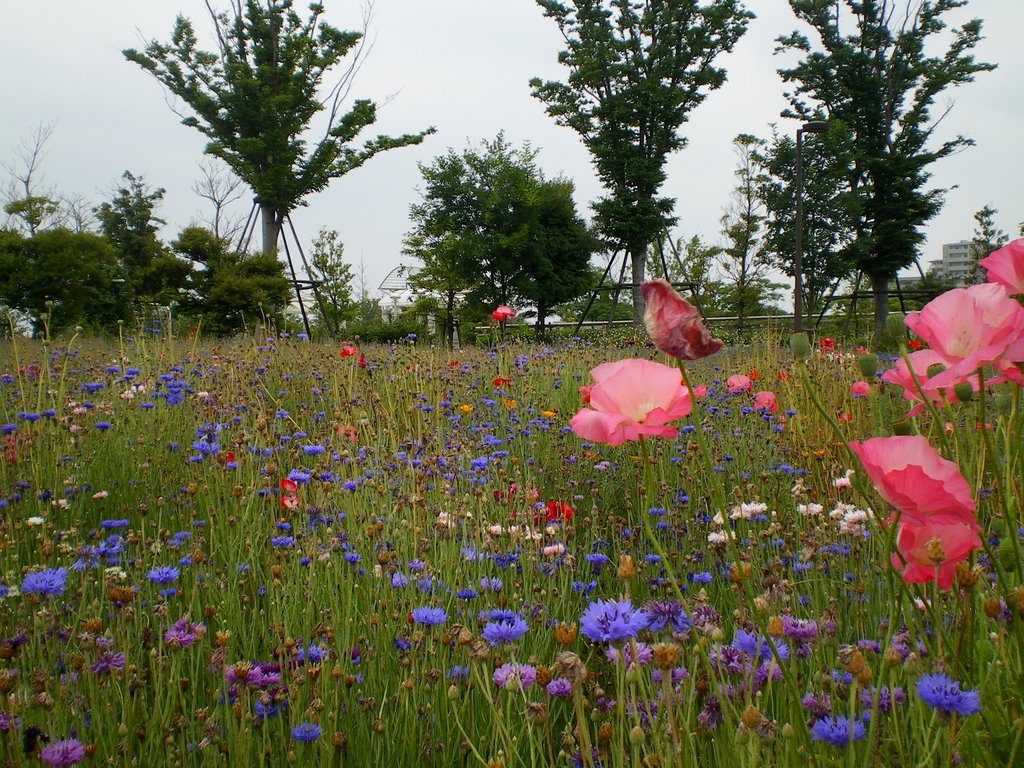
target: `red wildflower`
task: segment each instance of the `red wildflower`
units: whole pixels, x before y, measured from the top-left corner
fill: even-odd
[[[511,378],[497,377],[493,381],[493,386],[497,388],[506,386],[511,383]]]
[[[566,503],[561,501],[550,501],[545,504],[546,514],[546,522],[549,524],[556,522],[569,523],[575,511]]]
[[[361,369],[365,369],[367,365],[367,362],[364,354],[360,353],[357,359],[357,366]]]
[[[346,344],[340,349],[339,353],[339,357],[344,358],[358,354],[359,350],[355,347],[351,345]]]
[[[282,507],[289,511],[297,508],[300,504],[300,500],[297,491],[297,484],[293,481],[287,478],[283,478],[279,481],[280,495],[280,500]]]
[[[502,322],[509,319],[516,316],[516,312],[506,305],[499,305],[491,314],[492,319],[498,322]]]

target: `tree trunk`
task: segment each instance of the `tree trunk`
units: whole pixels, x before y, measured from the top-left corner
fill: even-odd
[[[884,337],[888,312],[889,286],[890,274],[871,274],[870,278],[872,286],[873,300],[873,342],[878,345]]]
[[[262,253],[276,254],[277,250],[277,245],[280,228],[281,219],[275,206],[267,203],[261,203],[260,207],[262,226]]]
[[[644,328],[644,320],[645,306],[640,286],[645,279],[645,257],[647,248],[646,244],[638,248],[634,248],[629,251],[632,267],[632,283],[633,323],[636,328]]]
[[[455,329],[454,316],[455,292],[449,290],[446,297],[447,301],[446,305],[445,326],[444,331],[448,348],[450,350],[454,349],[454,333]]]

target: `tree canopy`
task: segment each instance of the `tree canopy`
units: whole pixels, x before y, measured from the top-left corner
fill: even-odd
[[[500,304],[535,304],[540,327],[554,305],[574,298],[589,287],[589,257],[600,245],[577,214],[572,197],[573,185],[565,179],[546,180],[535,164],[536,151],[528,146],[513,149],[501,134],[496,139],[460,153],[452,150],[420,169],[426,184],[422,201],[409,211],[415,227],[406,238],[406,252],[421,259],[424,265],[414,282],[445,296],[449,314],[457,294],[465,292],[467,302],[493,306]]]
[[[205,152],[220,158],[253,189],[260,204],[263,223],[263,251],[274,252],[282,219],[311,193],[323,190],[333,180],[356,168],[381,151],[417,143],[434,129],[393,137],[380,135],[359,146],[353,144],[361,131],[377,121],[374,101],[358,98],[346,112],[343,107],[361,50],[362,32],[340,30],[323,21],[323,5],[312,3],[305,21],[293,9],[293,0],[238,0],[230,14],[210,11],[218,43],[215,52],[201,50],[191,21],[179,15],[169,44],[150,41],[143,51],[128,49],[123,52],[127,59],[139,65],[188,106],[192,113],[183,117],[183,123],[202,132],[209,140]],[[324,95],[322,85],[329,72],[350,53],[355,61]],[[319,139],[311,139],[314,118],[326,109],[326,118]]]
[[[630,0],[572,0],[571,5],[553,0],[536,0],[548,17],[556,21],[568,45],[557,57],[570,70],[566,82],[531,80],[532,91],[558,123],[576,130],[592,157],[594,166],[607,194],[594,204],[597,228],[609,244],[628,253],[632,262],[634,320],[642,323],[643,303],[640,291],[648,245],[672,223],[673,199],[659,195],[666,176],[665,166],[668,155],[684,146],[687,140],[677,132],[693,109],[726,81],[726,71],[712,64],[719,54],[730,51],[744,32],[751,16],[737,0],[713,0],[703,7],[695,0],[665,0],[640,4]]]
[[[881,338],[888,309],[888,284],[897,271],[913,263],[923,236],[920,228],[940,211],[944,189],[928,189],[932,163],[974,142],[963,135],[942,142],[934,141],[934,127],[945,113],[933,118],[931,111],[937,97],[949,88],[973,81],[976,73],[991,70],[994,65],[976,61],[971,52],[981,38],[981,21],[975,18],[952,30],[944,54],[935,57],[929,53],[935,37],[945,30],[944,15],[967,4],[967,0],[924,0],[910,4],[889,0],[789,0],[794,14],[815,32],[816,43],[799,31],[779,39],[780,50],[796,52],[804,57],[793,67],[779,71],[784,81],[797,87],[786,95],[791,105],[787,117],[838,120],[852,138],[842,161],[847,170],[847,184],[861,196],[857,234],[863,245],[855,251],[856,265],[871,279],[875,300],[875,337]]]

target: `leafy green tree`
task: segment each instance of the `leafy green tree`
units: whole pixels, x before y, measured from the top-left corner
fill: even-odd
[[[480,305],[533,304],[537,307],[539,331],[554,305],[567,301],[585,291],[589,281],[589,256],[599,245],[575,210],[572,184],[564,179],[546,180],[535,164],[536,151],[528,146],[513,149],[500,134],[493,142],[483,142],[479,150],[468,149],[461,153],[452,150],[429,165],[420,165],[425,184],[422,201],[409,211],[415,227],[406,237],[406,252],[423,260],[424,268],[415,277],[412,284],[441,293],[445,306],[446,335],[450,338],[450,322],[458,295],[465,293],[468,302]]]
[[[843,157],[849,187],[862,197],[856,233],[864,245],[855,251],[856,265],[870,279],[874,298],[874,336],[879,339],[885,330],[889,284],[895,273],[913,263],[923,236],[920,228],[940,211],[944,190],[927,188],[932,163],[974,142],[962,135],[937,144],[933,139],[935,123],[930,112],[936,98],[950,87],[970,82],[978,72],[992,70],[994,65],[976,61],[971,52],[981,38],[981,21],[976,18],[951,31],[944,55],[930,55],[937,36],[945,34],[944,15],[967,4],[967,0],[923,0],[909,4],[888,0],[789,0],[795,16],[813,29],[818,41],[814,46],[806,35],[796,31],[779,39],[780,50],[804,56],[793,68],[779,70],[783,80],[796,86],[787,96],[791,107],[783,116],[805,119],[839,120],[850,134],[849,152]]]
[[[152,189],[143,180],[127,171],[123,174],[124,185],[118,188],[110,201],[102,203],[95,211],[103,233],[118,255],[121,269],[120,278],[126,282],[128,302],[168,304],[178,298],[190,271],[190,265],[170,253],[158,238],[159,226],[166,223],[155,215],[155,208],[163,198],[165,192],[162,188]]]
[[[763,146],[764,141],[748,134],[741,134],[735,138],[733,143],[738,162],[736,171],[737,185],[733,190],[732,201],[721,221],[725,243],[722,252],[722,266],[728,285],[726,296],[732,313],[737,319],[737,329],[741,336],[746,332],[746,321],[749,316],[763,313],[771,309],[781,287],[768,279],[769,264],[762,240],[766,212],[758,194],[758,181],[763,172],[758,159],[757,150]]]
[[[337,334],[339,330],[358,316],[358,308],[353,298],[352,287],[354,277],[351,265],[343,261],[344,248],[337,231],[324,228],[319,233],[313,244],[310,262],[310,277],[319,283],[318,287],[319,303],[315,310],[317,324],[331,334]]]
[[[662,236],[649,253],[647,269],[652,274],[662,276],[661,251],[666,249],[665,260],[669,282],[687,284],[688,288],[682,289],[684,294],[688,292],[704,316],[710,317],[730,314],[727,308],[728,285],[722,280],[718,269],[723,251],[721,246],[705,243],[699,235],[694,235],[688,240],[673,238],[667,234]]]
[[[829,296],[834,295],[843,282],[849,280],[856,267],[855,250],[866,242],[857,239],[860,197],[849,189],[847,167],[835,159],[847,155],[850,137],[841,125],[833,124],[827,132],[815,135],[812,141],[804,140],[802,148],[803,181],[802,204],[802,288],[805,317],[820,314]],[[795,231],[795,173],[796,150],[794,138],[773,131],[772,138],[754,154],[762,169],[757,181],[757,194],[765,208],[764,248],[769,263],[793,279],[794,273]]]
[[[0,231],[0,287],[0,302],[29,316],[36,334],[45,324],[52,334],[77,325],[88,326],[96,330],[111,330],[119,319],[123,319],[122,309],[127,306],[119,294],[117,254],[106,239],[93,233],[77,233],[62,229],[46,229],[29,238],[11,231]]]
[[[984,282],[986,278],[984,270],[979,266],[978,261],[986,257],[994,251],[1004,246],[1008,241],[1008,235],[995,224],[994,217],[999,211],[988,204],[974,214],[976,225],[971,242],[971,250],[973,258],[973,262],[966,281],[969,285]]]
[[[304,22],[294,10],[292,0],[238,0],[230,13],[216,13],[208,3],[218,42],[216,52],[200,51],[191,21],[179,15],[169,44],[150,41],[144,51],[125,49],[124,56],[154,76],[166,89],[186,103],[194,114],[184,117],[183,123],[202,132],[209,140],[206,152],[223,160],[253,189],[260,204],[264,253],[274,253],[283,218],[309,195],[327,188],[329,182],[358,167],[379,152],[419,142],[434,129],[398,137],[378,136],[359,147],[351,145],[359,133],[376,121],[376,106],[371,100],[357,99],[347,113],[341,108],[359,64],[362,33],[338,29],[322,21],[323,5],[314,2]],[[345,74],[323,95],[322,83],[328,72],[350,53],[353,59]],[[326,124],[315,141],[310,135],[311,120],[326,110]]]
[[[189,276],[188,292],[180,303],[180,310],[201,320],[201,326],[207,333],[217,336],[226,336],[253,328],[262,321],[281,322],[290,296],[289,283],[284,274],[284,265],[272,254],[261,253],[245,254],[229,249],[229,244],[202,227],[187,227],[170,246],[182,257],[195,265]]]
[[[643,303],[639,285],[643,280],[647,247],[673,220],[674,199],[658,196],[666,177],[665,165],[669,154],[684,147],[686,139],[677,133],[691,111],[726,81],[725,69],[711,65],[720,53],[731,51],[752,17],[737,0],[713,0],[702,6],[695,0],[664,0],[639,4],[633,0],[572,0],[570,5],[556,0],[536,0],[548,17],[556,21],[568,45],[558,60],[569,69],[567,82],[531,80],[534,96],[545,103],[548,113],[560,124],[576,130],[589,152],[607,194],[594,204],[597,228],[608,244],[629,254],[632,268],[634,322],[642,324]]]

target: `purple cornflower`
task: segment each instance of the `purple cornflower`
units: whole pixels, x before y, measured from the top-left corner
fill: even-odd
[[[204,636],[206,629],[204,624],[191,622],[185,618],[182,618],[177,621],[165,632],[164,637],[165,642],[173,648],[184,648],[188,647]]]
[[[521,691],[531,686],[536,681],[536,670],[533,666],[511,662],[504,664],[493,671],[492,680],[497,687],[508,690]]]
[[[438,625],[447,621],[447,616],[445,611],[441,608],[422,607],[414,609],[410,614],[415,622],[429,626]]]
[[[180,573],[178,569],[170,566],[159,566],[148,571],[147,576],[151,583],[160,585],[170,583],[176,580]]]
[[[818,634],[818,629],[817,622],[812,619],[798,619],[784,614],[781,619],[782,631],[783,635],[793,640],[805,642],[816,638]]]
[[[480,635],[493,647],[515,642],[523,636],[528,630],[528,623],[520,616],[514,614],[510,617],[502,617],[496,620],[488,621]]]
[[[570,695],[572,687],[570,682],[564,678],[554,678],[546,685],[546,691],[549,696],[557,698],[563,698]]]
[[[67,568],[46,569],[28,574],[24,577],[21,587],[21,592],[25,594],[35,593],[45,597],[62,595],[65,590],[65,582],[67,574]]]
[[[810,730],[812,740],[824,741],[835,747],[844,747],[851,742],[864,737],[866,733],[866,728],[862,722],[855,719],[851,721],[846,716],[829,716],[821,719],[814,723]]]
[[[900,704],[904,702],[906,698],[905,694],[902,688],[896,687],[890,690],[888,686],[884,686],[878,690],[878,701],[877,706],[878,712],[884,714],[888,712],[894,704]],[[860,699],[862,706],[867,709],[872,709],[874,702],[875,689],[871,688],[866,688],[861,690]]]
[[[645,611],[634,608],[629,598],[621,601],[601,600],[590,603],[580,618],[580,632],[593,642],[617,643],[635,637],[638,632],[647,626],[648,617]]]
[[[924,674],[916,683],[917,696],[929,706],[947,714],[956,713],[963,716],[979,712],[980,708],[980,691],[961,691],[959,683],[953,680],[943,673]]]
[[[731,646],[742,651],[752,658],[759,658],[765,661],[773,660],[772,646],[774,647],[780,660],[784,661],[788,659],[789,653],[787,644],[781,641],[762,638],[753,633],[749,633],[742,629],[737,629]]]
[[[292,728],[291,733],[291,738],[296,741],[303,743],[309,743],[314,741],[320,737],[321,730],[318,724],[304,722]]]
[[[48,765],[57,768],[64,768],[75,765],[85,758],[85,749],[81,742],[73,738],[56,742],[43,748],[40,752],[40,758]]]
[[[98,656],[90,668],[92,673],[98,675],[109,674],[115,671],[123,670],[125,665],[125,654],[122,652],[104,652]]]
[[[647,629],[657,633],[670,626],[672,631],[681,633],[690,629],[691,623],[682,606],[678,601],[669,599],[650,602],[644,605],[644,610],[648,617]]]
[[[624,655],[626,666],[636,663],[640,666],[645,666],[653,660],[653,652],[648,644],[638,642],[624,644],[624,654],[617,648],[611,647],[606,650],[606,658],[613,663],[619,662]],[[634,649],[635,648],[636,655],[634,658]]]

